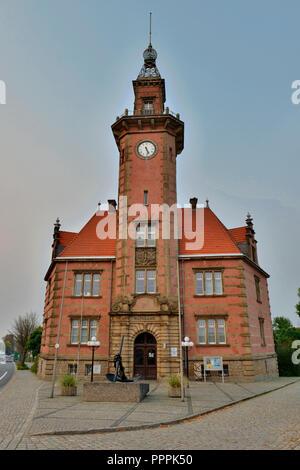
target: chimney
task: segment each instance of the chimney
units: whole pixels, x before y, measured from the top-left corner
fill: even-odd
[[[196,210],[198,200],[195,196],[194,198],[191,198],[190,201],[189,201],[192,207],[192,210]]]
[[[116,210],[117,205],[116,200],[108,200],[109,209],[108,212],[111,213],[115,212]]]

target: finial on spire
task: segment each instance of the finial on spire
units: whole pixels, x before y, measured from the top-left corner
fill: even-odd
[[[152,28],[152,12],[150,12],[150,24],[149,39],[149,46],[153,46],[151,44]]]
[[[250,213],[248,211],[246,221],[247,226],[252,227],[253,227],[253,220]]]
[[[149,42],[148,48],[144,51],[143,56],[144,60],[144,64],[138,76],[138,78],[160,78],[160,74],[156,66],[157,53],[156,51],[152,46],[152,12],[149,13],[150,17]]]

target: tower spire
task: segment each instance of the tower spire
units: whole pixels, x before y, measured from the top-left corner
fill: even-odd
[[[149,46],[153,47],[152,46],[151,42],[152,30],[152,12],[150,12],[150,23],[149,38]]]
[[[148,48],[144,51],[143,56],[144,60],[144,64],[138,76],[138,78],[160,78],[160,74],[156,65],[157,52],[156,51],[152,46],[152,12],[149,13],[150,18],[149,39],[149,43]]]

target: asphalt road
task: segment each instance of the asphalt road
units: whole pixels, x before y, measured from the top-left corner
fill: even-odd
[[[13,363],[8,363],[4,364],[0,363],[0,390],[8,383],[13,376],[15,372],[15,364]]]

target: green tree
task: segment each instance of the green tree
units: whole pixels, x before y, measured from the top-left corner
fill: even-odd
[[[300,317],[300,288],[298,288],[298,292],[297,293],[299,300],[299,301],[296,305],[295,307],[296,309],[296,314]]]
[[[277,353],[279,373],[282,376],[300,376],[300,365],[294,364],[292,362],[292,355],[294,351],[291,346],[294,340],[300,340],[300,330],[294,327],[289,319],[284,317],[276,317],[273,322],[273,329],[276,353]]]
[[[38,355],[40,351],[42,334],[42,327],[37,327],[37,328],[33,330],[28,339],[26,346],[26,351],[30,351],[35,359]]]
[[[19,355],[21,365],[24,366],[25,362],[26,347],[28,339],[33,330],[37,328],[39,323],[37,315],[34,313],[27,313],[24,315],[19,317],[15,320],[9,333],[13,335],[14,339]]]

